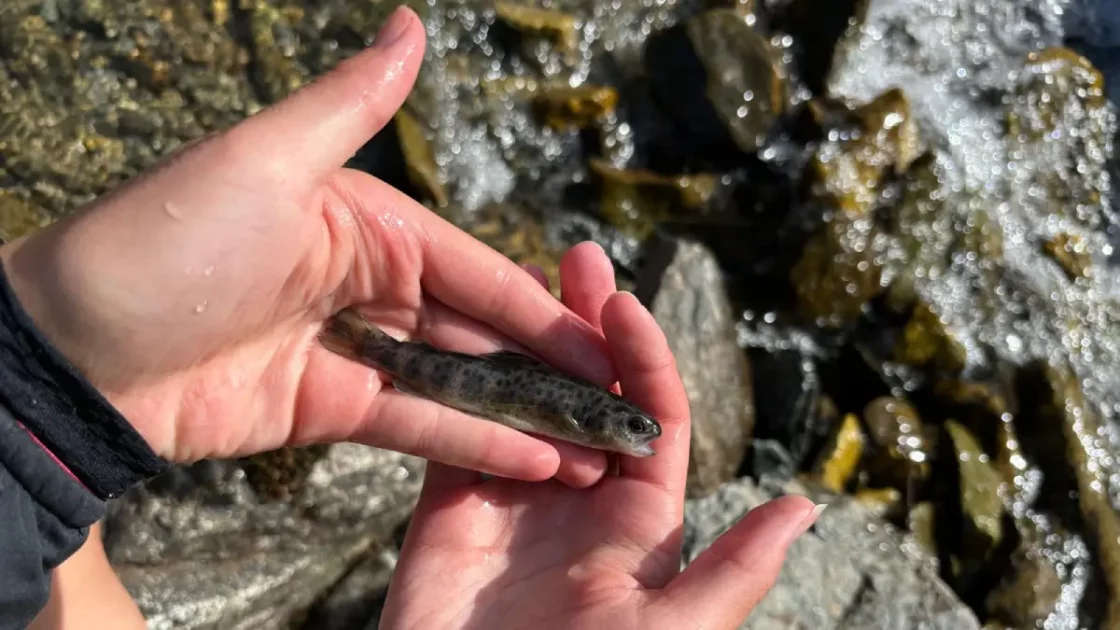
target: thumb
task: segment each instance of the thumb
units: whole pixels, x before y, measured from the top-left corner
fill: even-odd
[[[423,59],[425,31],[417,15],[407,6],[399,6],[389,17],[377,35],[373,45],[341,63],[331,71],[284,99],[228,130],[230,135],[238,136],[233,146],[270,147],[267,166],[279,173],[303,173],[316,180],[336,170],[388,122],[402,105],[414,83]]]
[[[664,589],[654,604],[653,617],[663,619],[680,617],[692,627],[713,628],[738,628],[777,579],[790,544],[811,526],[823,508],[800,496],[786,496],[768,502],[752,510],[739,522],[721,536]]]

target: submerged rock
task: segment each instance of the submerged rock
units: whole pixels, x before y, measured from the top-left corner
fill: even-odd
[[[784,111],[787,98],[785,70],[777,53],[762,35],[753,29],[754,19],[752,14],[734,9],[714,9],[695,16],[687,24],[686,29],[696,54],[703,63],[707,77],[707,96],[729,129],[737,145],[745,152],[754,152],[765,142],[766,136],[777,117]]]
[[[846,414],[838,426],[832,438],[821,451],[814,471],[823,486],[833,492],[841,493],[846,490],[849,481],[859,466],[864,447],[865,441],[857,416],[853,414]]]
[[[956,421],[950,420],[945,423],[945,429],[949,437],[958,467],[960,494],[959,511],[964,516],[961,554],[962,562],[981,564],[987,560],[988,556],[1003,539],[1003,503],[1000,495],[1002,479],[991,464],[991,460],[968,430]]]
[[[1063,590],[1061,580],[1053,563],[1048,557],[1037,550],[1020,548],[1012,555],[1010,575],[986,599],[987,612],[997,621],[1013,628],[1032,628],[1045,627],[1045,623],[1054,610]]]
[[[683,561],[690,562],[748,511],[783,493],[809,494],[816,500],[830,501],[812,529],[793,542],[776,583],[740,628],[777,630],[798,627],[826,630],[850,628],[893,630],[904,628],[926,628],[932,630],[979,630],[980,624],[973,613],[956,599],[950,589],[940,580],[920,554],[886,524],[871,515],[867,508],[852,499],[824,497],[792,482],[780,490],[762,489],[746,478],[722,487],[715,495],[686,502]]]
[[[648,256],[661,264],[651,264],[639,279],[635,293],[648,307],[665,334],[675,357],[678,371],[688,393],[692,422],[688,484],[688,496],[706,496],[717,490],[721,484],[735,477],[745,457],[755,419],[750,365],[744,352],[738,347],[734,315],[727,297],[722,271],[711,252],[701,244],[689,241],[663,241],[656,244],[661,250]]]

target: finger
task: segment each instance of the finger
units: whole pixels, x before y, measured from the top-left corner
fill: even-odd
[[[560,463],[555,477],[564,484],[577,489],[587,488],[597,483],[603,476],[607,468],[607,458],[604,452],[544,436],[534,435],[535,438],[547,443],[555,448],[560,458]]]
[[[425,31],[419,19],[411,9],[401,6],[391,14],[376,37],[373,45],[341,63],[332,70],[287,98],[265,109],[230,130],[231,146],[268,147],[269,161],[282,173],[309,172],[315,180],[336,170],[389,121],[403,103],[415,80],[422,61],[425,45]]]
[[[423,489],[424,494],[433,491],[439,492],[480,483],[484,480],[483,474],[479,472],[454,466],[443,464],[437,461],[429,460],[426,464],[424,476]]]
[[[528,264],[523,264],[522,268],[527,272],[543,287],[547,290],[550,290],[550,282],[542,268],[536,265]]]
[[[661,424],[663,434],[651,444],[655,452],[653,456],[642,458],[622,457],[619,462],[620,475],[654,484],[669,492],[677,503],[683,501],[689,454],[690,419],[688,399],[665,336],[652,316],[631,293],[619,292],[610,297],[604,307],[602,318],[603,328],[620,375],[620,384],[624,397],[638,405]]]
[[[439,348],[477,355],[506,350],[532,355],[527,348],[497,331],[493,327],[461,313],[451,308],[432,297],[425,297],[422,301],[415,337],[421,338]]]
[[[562,298],[565,304],[595,328],[601,330],[601,311],[608,298],[617,290],[613,265],[603,250],[597,243],[587,241],[575,245],[565,253],[560,262],[559,271]]]
[[[617,380],[605,341],[597,330],[561,303],[528,272],[512,261],[398,191],[373,178],[352,176],[347,181],[364,222],[393,226],[390,234],[395,238],[408,238],[416,241],[420,251],[421,284],[426,292],[453,309],[485,323],[525,346],[541,359],[561,369],[606,386]]]
[[[607,300],[617,289],[613,264],[599,245],[589,240],[574,246],[566,252],[561,261],[559,271],[563,302],[577,314],[602,333],[601,316],[603,307]],[[608,388],[617,395],[621,392],[619,384],[615,383]]]
[[[677,618],[693,627],[732,628],[740,626],[752,610],[775,583],[790,544],[810,527],[820,513],[809,499],[797,496],[786,496],[771,501],[752,510],[738,523],[721,536],[666,587],[662,590],[647,613],[656,619]]]

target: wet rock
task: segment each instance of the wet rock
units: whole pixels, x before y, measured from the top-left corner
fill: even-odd
[[[41,208],[13,194],[0,190],[0,237],[5,243],[37,230],[50,222],[50,216]]]
[[[936,531],[936,509],[932,501],[923,501],[911,508],[907,517],[907,526],[915,541],[926,554],[932,559],[935,566],[938,554]]]
[[[423,460],[354,444],[338,444],[314,464],[301,485],[286,502],[262,501],[248,484],[241,469],[234,462],[206,461],[190,467],[178,467],[138,488],[112,504],[105,525],[106,550],[113,565],[153,627],[200,628],[278,627],[302,616],[323,591],[336,582],[364,552],[388,538],[410,513],[422,480]]]
[[[651,252],[650,259],[654,261],[639,278],[636,293],[664,331],[677,363],[677,367],[688,394],[693,423],[690,451],[688,486],[689,496],[704,496],[712,493],[724,482],[734,477],[744,460],[755,420],[750,365],[744,352],[738,347],[734,315],[724,287],[723,273],[711,252],[701,244],[685,240],[675,241],[664,240],[655,244],[659,251]]]
[[[618,99],[618,93],[609,86],[583,85],[578,87],[563,87],[559,86],[538,92],[534,99],[542,116],[548,125],[556,129],[563,129],[570,126],[582,129],[603,121],[614,112]]]
[[[979,629],[980,625],[973,613],[961,603],[903,538],[853,499],[818,496],[793,481],[780,489],[762,489],[746,478],[726,485],[710,497],[687,501],[683,561],[690,562],[747,511],[784,492],[809,495],[816,500],[832,501],[812,529],[793,543],[775,585],[740,628],[773,629],[797,627],[828,629],[855,628],[877,629],[918,628],[957,630]]]
[[[930,473],[931,450],[923,430],[923,426],[916,410],[908,402],[891,397],[880,397],[871,401],[864,410],[864,420],[868,428],[868,434],[875,447],[869,467],[873,471],[875,480],[910,494],[926,480]]]
[[[1043,250],[1059,264],[1065,272],[1068,278],[1072,281],[1077,278],[1087,276],[1091,269],[1092,257],[1084,240],[1076,235],[1062,233],[1043,242]]]
[[[1000,585],[987,596],[986,603],[987,611],[992,618],[1013,628],[1041,628],[1053,611],[1061,595],[1062,583],[1053,562],[1036,550],[1019,548],[1012,556],[1010,573]]]
[[[755,397],[756,419],[754,434],[756,439],[771,440],[780,445],[799,468],[808,464],[842,419],[832,399],[822,392],[822,376],[817,365],[821,352],[809,335],[795,329],[768,323],[771,317],[748,312],[738,326],[740,344],[749,348],[753,379],[753,390],[767,395]]]
[[[373,549],[342,578],[311,611],[301,625],[302,629],[329,628],[333,630],[363,630],[374,628],[383,607],[391,576],[398,557],[398,551],[391,547]]]
[[[893,516],[899,509],[902,504],[902,493],[894,488],[864,488],[855,492],[853,496],[855,500],[865,507],[869,513],[884,519]]]
[[[726,125],[738,146],[745,152],[754,152],[764,143],[769,130],[786,106],[786,73],[778,55],[764,38],[752,28],[754,19],[752,14],[733,9],[717,9],[704,12],[690,19],[686,26],[688,35],[696,54],[703,63],[707,78],[707,96]]]
[[[878,258],[883,248],[882,239],[870,215],[852,219],[838,218],[827,223],[805,246],[801,260],[792,268],[790,281],[796,289],[803,309],[809,317],[830,325],[839,325],[851,322],[861,314],[866,303],[883,290],[880,280],[880,262]]]
[[[507,2],[497,2],[494,7],[497,16],[512,27],[524,33],[545,38],[566,54],[575,52],[579,35],[577,21],[574,17],[558,11]]]
[[[837,493],[844,492],[851,478],[858,468],[863,451],[865,440],[856,414],[846,414],[838,426],[832,438],[824,447],[819,455],[814,471],[825,488]]]
[[[1069,521],[1078,522],[1095,554],[1100,583],[1094,599],[1101,627],[1120,626],[1120,517],[1111,501],[1109,480],[1102,475],[1107,468],[1101,460],[1112,456],[1106,446],[1099,416],[1086,400],[1082,385],[1067,366],[1039,363],[1030,366],[1023,376],[1019,388],[1027,413],[1021,414],[1024,451],[1039,464],[1045,475],[1052,478],[1050,489],[1067,492],[1076,496],[1076,515],[1069,515],[1070,502],[1066,499],[1048,507]],[[1039,495],[1040,503],[1054,500],[1056,496]]]
[[[419,188],[426,197],[432,200],[440,207],[447,207],[449,199],[442,175],[433,155],[428,136],[428,131],[422,123],[405,108],[401,108],[394,116],[395,126],[408,175],[413,184]]]
[[[296,7],[295,13],[282,11],[265,0],[238,3],[239,8],[247,8],[252,44],[252,71],[266,104],[279,101],[299,88],[309,79],[307,71],[296,58],[295,35],[290,21],[298,21],[302,16],[302,11]]]
[[[755,478],[770,477],[785,480],[792,478],[797,470],[797,466],[792,457],[780,442],[770,439],[761,439],[754,437],[751,441],[749,455],[748,454],[750,476]]]
[[[930,305],[924,302],[918,302],[914,307],[910,318],[907,322],[894,352],[895,358],[901,362],[915,366],[923,366],[933,363],[936,367],[953,372],[958,371],[964,367],[966,359],[966,352],[959,341],[948,331],[946,325]]]
[[[829,211],[825,225],[806,244],[800,260],[791,271],[790,281],[796,289],[801,307],[809,317],[821,320],[828,325],[839,326],[849,323],[861,314],[866,303],[885,289],[882,274],[889,238],[879,227],[872,212],[879,200],[884,180],[888,175],[902,173],[917,156],[917,130],[909,111],[909,104],[901,90],[893,89],[885,92],[853,112],[856,122],[852,131],[830,131],[829,140],[821,144],[810,164],[813,180],[813,196],[816,202]]]
[[[669,220],[677,210],[688,211],[697,211],[706,205],[716,193],[718,182],[714,175],[701,173],[672,176],[661,175],[645,169],[619,169],[602,159],[591,158],[587,165],[600,181],[600,211],[606,221],[643,241],[660,225]]]
[[[960,498],[960,510],[964,517],[964,537],[965,553],[971,561],[982,561],[1003,539],[1003,503],[999,494],[1003,481],[971,432],[956,421],[948,420],[945,424],[945,429],[949,437],[959,470]]]

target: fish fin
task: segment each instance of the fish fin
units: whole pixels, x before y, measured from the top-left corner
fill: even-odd
[[[350,308],[346,308],[337,313],[326,321],[325,325],[318,335],[319,342],[327,349],[335,353],[356,361],[363,362],[363,348],[371,342],[375,343],[393,339],[356,311]]]
[[[529,367],[542,367],[541,362],[530,356],[510,350],[500,350],[482,355],[486,358],[511,364],[522,365]]]
[[[392,385],[395,390],[403,394],[420,397],[420,394],[403,382],[398,379],[394,378],[392,381]]]

